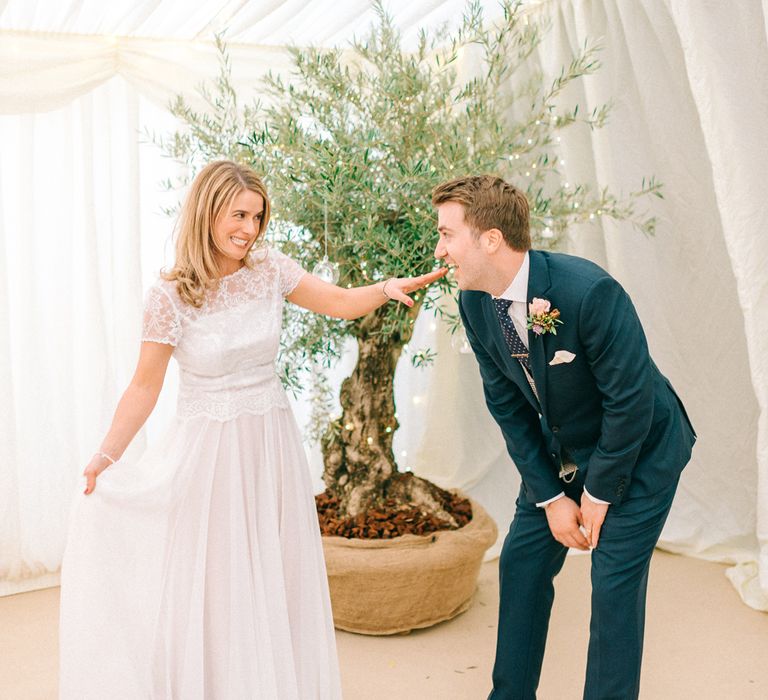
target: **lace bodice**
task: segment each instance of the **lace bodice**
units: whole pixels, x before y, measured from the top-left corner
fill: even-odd
[[[275,371],[275,361],[279,347],[283,299],[294,289],[305,272],[295,261],[275,250],[252,253],[252,268],[244,267],[220,280],[218,288],[207,293],[202,307],[196,308],[183,302],[177,293],[175,282],[160,280],[148,290],[144,311],[142,340],[172,345],[180,370],[178,416],[184,418],[202,415],[218,420],[229,420],[242,413],[263,413],[275,406],[288,406],[287,399]]]

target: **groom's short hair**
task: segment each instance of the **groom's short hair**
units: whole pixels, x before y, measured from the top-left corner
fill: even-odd
[[[500,230],[507,245],[514,250],[522,252],[531,248],[529,220],[529,206],[525,194],[499,177],[488,175],[462,177],[442,183],[433,189],[432,202],[435,207],[447,202],[457,202],[463,205],[465,220],[475,234],[494,228]]]

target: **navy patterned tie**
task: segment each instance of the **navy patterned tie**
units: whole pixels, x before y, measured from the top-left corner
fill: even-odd
[[[501,298],[493,299],[494,306],[496,310],[505,340],[512,356],[517,358],[530,375],[530,366],[528,358],[528,351],[520,337],[508,312],[512,304],[511,300]]]

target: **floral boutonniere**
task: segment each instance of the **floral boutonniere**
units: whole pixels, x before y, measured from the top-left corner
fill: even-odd
[[[532,302],[528,304],[529,310],[529,314],[527,317],[527,328],[532,330],[537,335],[541,335],[547,333],[557,334],[556,325],[564,323],[559,318],[561,312],[557,309],[552,309],[551,304],[548,300],[539,298],[533,298]]]

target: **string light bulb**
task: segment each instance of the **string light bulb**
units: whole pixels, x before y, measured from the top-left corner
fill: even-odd
[[[339,267],[337,263],[330,262],[328,258],[328,223],[327,200],[324,200],[324,255],[322,260],[313,267],[312,274],[324,281],[330,284],[337,284],[339,277]]]

